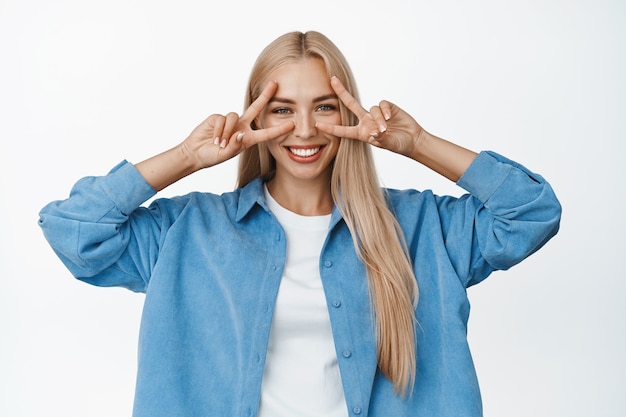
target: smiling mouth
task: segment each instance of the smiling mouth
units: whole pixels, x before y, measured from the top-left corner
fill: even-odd
[[[318,154],[321,149],[321,147],[309,148],[304,149],[302,148],[293,148],[289,147],[288,149],[293,155],[304,158],[311,157],[317,154]]]

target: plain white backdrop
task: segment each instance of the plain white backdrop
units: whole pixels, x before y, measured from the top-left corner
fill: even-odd
[[[545,248],[508,272],[499,272],[469,291],[472,307],[469,335],[482,389],[486,417],[517,416],[619,417],[626,415],[626,308],[624,166],[626,131],[626,3],[620,0],[428,1],[321,0],[314,2],[108,0],[99,2],[79,0],[0,0],[0,415],[8,417],[91,417],[130,416],[133,398],[138,328],[144,296],[120,289],[98,289],[74,280],[49,248],[37,226],[38,210],[50,200],[65,198],[74,182],[82,176],[103,174],[123,158],[136,162],[175,145],[210,113],[241,112],[248,72],[260,49],[284,31],[313,29],[324,32],[343,50],[353,68],[365,108],[386,98],[406,109],[429,131],[475,150],[493,149],[541,173],[552,183],[564,207],[561,231]],[[459,194],[461,190],[413,162],[388,153],[376,152],[380,177],[387,187],[433,188],[439,194]],[[190,176],[161,194],[165,196],[196,190],[223,192],[234,188],[236,162]]]

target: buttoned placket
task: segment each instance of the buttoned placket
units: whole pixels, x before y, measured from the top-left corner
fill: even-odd
[[[341,291],[333,271],[334,262],[330,254],[326,253],[326,243],[322,251],[322,259],[320,263],[323,270],[322,277],[330,314],[331,325],[341,323],[347,324],[348,320],[344,311]],[[340,369],[351,369],[351,373],[355,372],[354,365],[353,351],[349,343],[350,337],[346,337],[338,338],[335,332],[335,346],[338,353],[338,360],[340,365]],[[348,408],[352,414],[360,416],[364,410],[357,399],[361,397],[358,392],[349,392],[344,385],[344,394]],[[326,241],[331,238],[332,232],[332,228]]]
[[[286,238],[282,228],[271,214],[272,220],[272,227],[275,231],[269,234],[272,238],[268,245],[268,263],[263,277],[264,283],[262,290],[259,296],[259,303],[257,307],[257,323],[251,344],[250,372],[246,375],[242,397],[248,398],[251,403],[245,408],[243,416],[254,417],[258,415],[258,407],[260,403],[261,389],[268,343],[276,299],[286,259]],[[254,397],[248,397],[245,392],[255,392]]]

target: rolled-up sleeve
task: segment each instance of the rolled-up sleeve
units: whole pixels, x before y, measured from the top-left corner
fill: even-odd
[[[152,220],[147,220],[150,216],[137,214],[136,219],[131,219],[130,215],[143,203],[157,193],[143,178],[132,164],[124,161],[114,168],[108,175],[99,177],[87,177],[78,181],[73,188],[68,199],[51,202],[40,211],[39,224],[47,240],[57,255],[76,278],[101,286],[121,286],[136,291],[144,291],[149,261],[145,253],[154,252],[149,243],[146,248],[129,250],[137,233],[144,235],[141,241],[150,242],[149,236],[153,234],[153,246],[157,244],[158,238],[154,235],[159,226]],[[129,258],[125,261],[120,259],[125,252]],[[106,272],[110,268],[114,270]]]
[[[472,199],[478,199],[477,203],[466,202],[465,207],[466,231],[468,226],[473,229],[473,244],[475,252],[469,273],[467,285],[472,285],[484,278],[483,274],[475,271],[487,269],[480,262],[486,262],[491,269],[504,270],[518,263],[539,249],[558,232],[561,215],[561,206],[550,184],[542,177],[519,164],[493,152],[481,152],[460,179],[457,184],[469,192]]]

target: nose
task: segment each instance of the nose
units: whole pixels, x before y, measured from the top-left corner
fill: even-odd
[[[301,139],[308,139],[316,135],[316,131],[315,124],[315,120],[312,115],[306,114],[301,114],[296,117],[295,124],[294,135]]]

